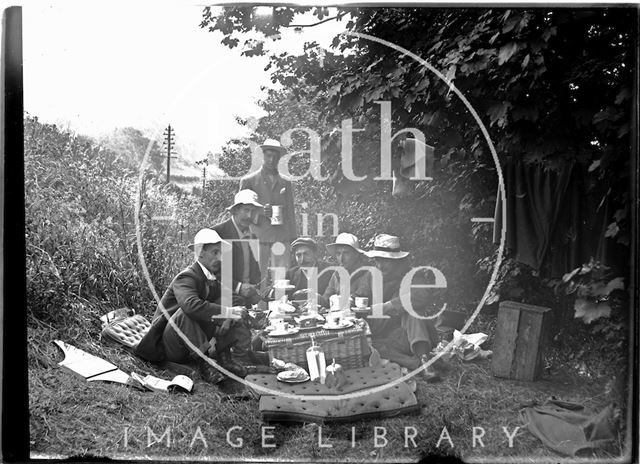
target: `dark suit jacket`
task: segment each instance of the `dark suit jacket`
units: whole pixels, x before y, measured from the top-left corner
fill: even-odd
[[[296,287],[290,292],[295,292],[299,290],[308,288],[308,281],[306,276],[299,266],[296,266],[287,270],[286,279],[290,280],[291,285]],[[319,277],[318,282],[318,292],[321,296],[325,291],[334,272],[326,272]],[[327,267],[329,266],[329,264],[321,261],[317,261],[318,274]]]
[[[238,283],[242,282],[244,261],[244,254],[242,246],[240,242],[234,242],[232,246],[232,268],[233,288],[235,289]],[[223,239],[228,240],[240,239],[236,229],[231,219],[230,219],[212,227]],[[256,284],[260,282],[261,278],[259,265],[252,253],[250,253],[250,262],[249,279],[251,284]]]
[[[196,262],[181,272],[175,277],[162,297],[161,302],[170,317],[180,308],[189,317],[196,320],[211,323],[211,316],[221,314],[220,298],[221,292],[221,286],[218,281],[209,283],[199,264]],[[146,360],[154,362],[160,362],[164,360],[165,354],[162,338],[168,320],[164,315],[159,305],[156,310],[149,330],[134,350],[136,355]]]
[[[249,189],[257,193],[260,204],[284,205],[283,225],[271,225],[270,220],[262,215],[258,224],[254,229],[257,236],[262,243],[272,243],[277,241],[284,242],[292,242],[297,236],[293,196],[293,189],[291,181],[280,176],[277,176],[275,184],[271,187],[263,174],[261,169],[242,178],[240,182],[240,190]]]

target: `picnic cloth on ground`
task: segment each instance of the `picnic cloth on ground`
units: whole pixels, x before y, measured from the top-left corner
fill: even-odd
[[[372,418],[393,417],[404,414],[414,413],[420,410],[416,397],[407,383],[401,383],[385,390],[353,398],[330,400],[314,400],[312,396],[307,399],[294,399],[277,396],[264,396],[260,398],[259,408],[264,421],[321,422],[349,422]]]
[[[250,375],[246,377],[246,381],[259,386],[287,393],[302,395],[330,395],[343,394],[361,390],[386,384],[400,377],[401,373],[400,366],[394,363],[389,363],[385,366],[381,367],[365,367],[346,370],[345,373],[347,381],[341,391],[331,389],[325,385],[315,382],[307,382],[296,384],[291,384],[279,382],[273,374],[260,374]],[[253,388],[259,394],[265,394],[263,391]]]
[[[521,413],[526,426],[530,432],[538,438],[548,447],[564,455],[574,456],[581,450],[601,447],[615,438],[615,423],[612,405],[609,405],[597,414],[593,415],[585,414],[582,405],[550,400],[540,407],[527,407]]]
[[[397,364],[389,363],[383,367],[364,367],[345,371],[347,382],[341,390],[331,389],[324,385],[313,382],[295,384],[279,383],[273,375],[255,375],[246,377],[248,381],[278,391],[306,396],[304,400],[287,398],[280,396],[267,395],[256,389],[256,393],[265,395],[260,398],[260,411],[265,421],[324,422],[342,422],[355,421],[367,418],[392,417],[417,411],[419,407],[411,386],[404,382],[384,389],[378,392],[347,399],[325,400],[313,399],[318,395],[339,395],[384,385],[401,376],[401,369]]]

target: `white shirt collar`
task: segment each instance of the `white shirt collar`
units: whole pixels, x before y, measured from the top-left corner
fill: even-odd
[[[198,263],[200,266],[206,278],[211,281],[215,281],[218,279],[203,265],[198,260]]]

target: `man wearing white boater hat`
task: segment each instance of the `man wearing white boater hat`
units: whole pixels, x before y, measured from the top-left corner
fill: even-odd
[[[401,283],[404,277],[411,269],[408,252],[401,250],[399,237],[381,233],[374,238],[374,248],[364,254],[374,259],[376,267],[381,271],[383,279],[383,302],[373,303],[382,306],[382,313],[391,318],[387,319],[367,318],[371,330],[373,346],[377,349],[382,357],[389,359],[411,369],[417,369],[421,364],[428,364],[430,351],[438,344],[438,336],[432,320],[419,319],[411,315],[400,300]],[[414,311],[423,316],[430,315],[425,313],[431,312],[433,295],[425,288],[407,287]],[[431,283],[424,272],[417,272],[413,278],[412,285],[419,286]],[[439,376],[431,365],[423,369],[423,375],[427,381],[439,381]]]
[[[231,218],[212,227],[224,240],[232,241],[232,267],[233,291],[243,297],[247,306],[259,302],[260,296],[256,287],[261,279],[260,267],[256,258],[258,250],[252,250],[248,240],[257,238],[250,232],[250,227],[253,222],[253,218],[262,210],[263,205],[259,203],[257,195],[253,190],[244,189],[235,194],[233,204],[226,208],[231,214]]]
[[[297,233],[294,210],[293,189],[291,181],[282,177],[278,170],[278,164],[283,152],[280,142],[273,139],[267,139],[261,146],[263,157],[263,163],[261,169],[253,173],[250,173],[241,179],[239,190],[249,189],[257,193],[258,202],[264,205],[263,214],[258,217],[253,229],[260,242],[260,269],[263,277],[268,277],[268,266],[275,266],[287,269],[289,265],[289,248],[292,241],[297,237]],[[266,278],[262,288],[266,288],[268,283]],[[272,247],[279,242],[280,246]]]
[[[228,370],[241,377],[247,374],[247,369],[231,359],[230,349],[236,346],[245,346],[250,343],[251,335],[250,329],[243,322],[242,318],[247,318],[247,309],[241,306],[232,306],[232,313],[242,319],[224,319],[214,317],[222,314],[220,273],[221,259],[221,244],[225,243],[216,231],[209,229],[202,229],[195,235],[193,243],[189,247],[194,253],[195,262],[175,277],[164,294],[153,318],[151,328],[135,349],[135,354],[149,361],[156,362],[166,361],[175,365],[196,364],[206,381],[217,382],[225,378],[197,354],[185,341],[182,337],[186,337],[202,355],[211,357]],[[169,317],[177,327],[178,331],[167,321]]]

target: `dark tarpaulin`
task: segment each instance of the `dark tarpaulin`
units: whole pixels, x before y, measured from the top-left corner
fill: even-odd
[[[506,248],[513,258],[550,277],[559,277],[593,258],[605,263],[610,260],[610,241],[603,235],[610,219],[609,202],[602,188],[587,189],[587,170],[574,162],[563,163],[558,169],[551,169],[540,163],[525,163],[518,159],[509,158],[503,165],[506,200]],[[502,208],[501,195],[498,195],[495,214],[494,242],[499,244],[502,224]]]

